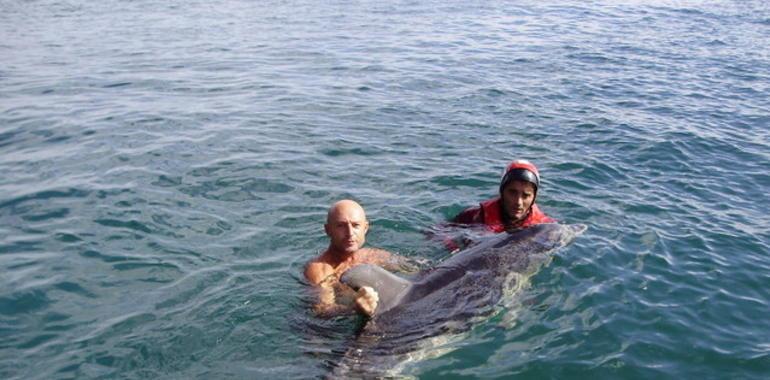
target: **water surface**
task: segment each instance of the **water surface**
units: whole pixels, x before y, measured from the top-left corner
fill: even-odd
[[[537,201],[548,214],[564,222],[589,224],[589,230],[532,279],[516,304],[477,326],[445,355],[408,364],[405,374],[423,378],[765,378],[770,371],[770,321],[766,318],[770,296],[770,218],[766,212],[770,190],[770,50],[770,7],[763,1],[536,2],[384,2],[233,1],[223,4],[199,1],[54,1],[0,2],[0,377],[10,379],[171,378],[308,378],[322,376],[357,326],[355,318],[320,320],[309,314],[301,266],[326,245],[322,227],[328,205],[349,196],[364,204],[372,223],[367,243],[414,258],[437,262],[448,254],[421,233],[470,205],[494,195],[500,171],[512,158],[528,158],[540,166],[543,182]]]

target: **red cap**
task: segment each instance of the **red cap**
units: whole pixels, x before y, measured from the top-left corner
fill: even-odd
[[[527,160],[513,160],[506,168],[501,179],[500,188],[501,193],[503,189],[511,180],[519,180],[529,182],[534,185],[536,190],[539,188],[539,172],[536,166]]]

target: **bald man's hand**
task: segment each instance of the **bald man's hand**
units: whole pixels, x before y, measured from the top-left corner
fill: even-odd
[[[368,317],[371,317],[374,313],[378,304],[379,299],[378,295],[376,291],[370,287],[366,286],[360,288],[356,296],[355,302],[357,310]]]

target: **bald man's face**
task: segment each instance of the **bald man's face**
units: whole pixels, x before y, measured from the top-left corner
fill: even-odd
[[[355,252],[363,246],[365,242],[365,236],[368,230],[368,223],[363,209],[356,205],[345,204],[332,210],[329,214],[325,228],[326,234],[330,237],[331,243],[331,247],[334,251],[347,254],[351,254]]]

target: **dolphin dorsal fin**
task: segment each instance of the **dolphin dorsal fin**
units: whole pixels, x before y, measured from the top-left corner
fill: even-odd
[[[378,293],[379,301],[376,309],[375,314],[380,314],[388,310],[397,305],[413,284],[409,281],[397,276],[390,272],[376,265],[370,264],[360,264],[346,271],[342,276],[340,281],[357,291],[359,289],[364,286],[368,286],[374,289]]]

